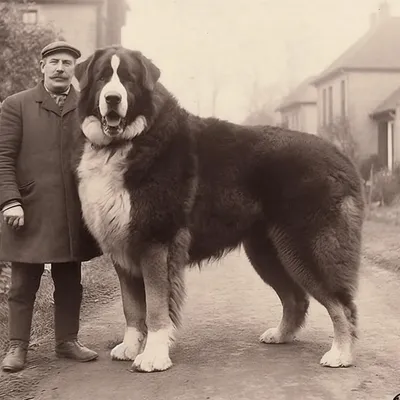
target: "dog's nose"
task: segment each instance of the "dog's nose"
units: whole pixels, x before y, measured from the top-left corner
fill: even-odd
[[[119,104],[121,101],[122,97],[119,93],[115,92],[109,92],[105,94],[105,99],[107,103],[107,104],[114,105]]]

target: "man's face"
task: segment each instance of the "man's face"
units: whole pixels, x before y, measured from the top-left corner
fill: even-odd
[[[60,93],[67,89],[71,82],[74,75],[74,71],[76,60],[73,56],[68,53],[64,52],[58,52],[50,55],[46,57],[40,61],[41,71],[44,75],[44,82],[47,88],[51,91],[56,93]]]

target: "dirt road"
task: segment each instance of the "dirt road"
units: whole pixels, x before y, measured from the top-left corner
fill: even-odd
[[[97,313],[82,324],[82,341],[100,352],[100,360],[89,364],[77,364],[67,361],[56,361],[51,353],[45,360],[37,357],[30,373],[36,368],[45,371],[32,399],[39,400],[159,400],[240,400],[283,399],[392,400],[400,390],[400,274],[380,267],[370,260],[391,249],[381,247],[383,225],[367,223],[365,240],[368,257],[363,260],[361,285],[358,299],[360,318],[360,340],[357,348],[356,366],[346,369],[330,369],[319,366],[319,359],[330,346],[332,338],[332,326],[325,309],[312,300],[307,324],[293,344],[269,345],[258,343],[258,337],[267,328],[278,324],[281,313],[281,306],[275,293],[260,280],[248,263],[243,253],[235,252],[218,264],[213,264],[201,272],[192,271],[187,274],[188,294],[183,327],[171,355],[174,366],[166,372],[148,374],[128,372],[131,362],[110,361],[109,354],[110,341],[122,337],[124,324],[119,296],[108,304],[99,306]],[[386,228],[395,230],[385,232],[395,246],[396,235],[400,240],[400,228]],[[40,347],[36,353],[42,353],[46,350]],[[390,254],[395,261],[395,251]]]

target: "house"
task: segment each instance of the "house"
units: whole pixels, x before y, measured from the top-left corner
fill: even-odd
[[[391,16],[387,2],[383,2],[377,14],[371,15],[370,28],[362,37],[315,78],[313,82],[317,91],[318,131],[322,133],[333,129],[345,121],[357,145],[359,157],[364,158],[377,153],[390,169],[393,162],[394,146],[391,130],[393,126],[387,120],[392,105],[390,97],[400,85],[400,54],[398,50],[400,41],[400,17]]]
[[[400,126],[400,87],[399,87],[391,93],[387,98],[374,109],[370,116],[376,123],[378,128],[378,154],[380,158],[387,166],[390,171],[393,168],[394,164],[400,162],[400,134],[399,130]]]
[[[56,28],[61,30],[61,34],[63,38],[77,46],[82,51],[82,60],[86,58],[97,48],[107,45],[121,43],[121,29],[125,24],[126,18],[126,14],[129,8],[125,0],[34,0],[34,3],[23,4],[21,1],[21,10],[23,14],[23,21],[28,24],[52,22]]]
[[[301,83],[283,99],[282,103],[277,107],[275,111],[280,113],[281,117],[282,125],[290,129],[316,134],[317,132],[317,92],[315,88],[311,83],[315,77],[310,77]]]

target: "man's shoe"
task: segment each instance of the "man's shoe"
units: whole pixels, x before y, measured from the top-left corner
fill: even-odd
[[[57,344],[55,350],[57,356],[61,358],[67,358],[82,362],[85,362],[94,360],[99,356],[96,352],[84,346],[77,340],[70,341],[65,341]]]
[[[25,367],[27,355],[28,347],[28,343],[18,340],[12,340],[8,351],[2,363],[2,367],[3,371],[8,372],[16,372],[21,371]]]

